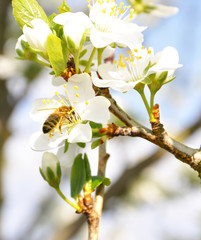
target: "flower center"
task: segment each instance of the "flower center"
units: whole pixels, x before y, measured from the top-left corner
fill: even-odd
[[[117,25],[120,21],[131,21],[134,17],[134,10],[130,5],[125,7],[123,2],[121,2],[118,7],[117,4],[113,1],[115,0],[97,0],[95,4],[94,5],[94,1],[92,1],[92,5],[90,4],[91,0],[87,0],[89,3],[88,8],[89,6],[90,11],[91,11],[95,12],[93,22],[94,20],[95,27],[98,31],[102,32],[111,33],[112,31],[112,25],[113,27],[116,21]]]
[[[124,58],[122,54],[119,55],[119,58],[117,62],[115,59],[114,63],[119,72],[123,73],[125,77],[126,74],[127,83],[128,82],[135,82],[141,80],[145,77],[145,70],[151,60],[151,55],[152,51],[148,48],[144,49],[144,46],[142,46],[140,50],[136,48],[131,51],[127,51],[128,55],[128,56]]]

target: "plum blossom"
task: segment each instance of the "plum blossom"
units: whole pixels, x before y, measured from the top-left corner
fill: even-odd
[[[153,50],[151,47],[145,48],[142,46],[138,46],[140,47],[128,51],[128,56],[123,59],[123,55],[120,54],[118,61],[114,61],[114,64],[103,64],[98,67],[98,72],[102,79],[99,79],[96,74],[97,73],[92,72],[92,79],[95,86],[102,87],[110,87],[114,89],[119,91],[124,92],[128,91],[134,88],[137,83],[144,81],[150,74],[155,73],[161,73],[168,70],[168,73],[166,81],[170,80],[176,69],[182,66],[181,64],[178,64],[179,60],[178,52],[175,48],[171,47],[167,47],[165,48],[154,56]]]
[[[31,48],[32,48],[37,51],[41,51],[45,56],[46,54],[46,43],[48,35],[52,33],[47,23],[40,19],[35,19],[31,21],[31,26],[32,24],[33,28],[28,27],[27,25],[24,25],[23,30],[24,35]]]
[[[177,13],[180,10],[176,7],[163,5],[164,4],[156,4],[157,0],[128,0],[130,3],[136,10],[138,14],[143,12],[146,13],[150,14],[154,16],[161,17],[168,17]]]
[[[53,98],[49,99],[45,98],[41,99],[36,99],[33,103],[33,108],[31,112],[31,117],[35,120],[43,122],[43,132],[36,132],[31,138],[30,145],[34,150],[43,151],[60,146],[63,146],[66,139],[67,139],[69,143],[84,142],[90,142],[92,137],[92,131],[89,122],[90,121],[98,123],[106,124],[110,117],[109,109],[110,103],[107,99],[101,96],[95,96],[95,93],[92,87],[92,82],[90,76],[85,73],[81,74],[76,74],[69,78],[69,82],[65,86],[65,92],[63,96],[57,92]],[[47,118],[52,114],[54,114],[53,119]],[[55,119],[58,115],[63,117]]]
[[[141,32],[147,28],[145,27],[140,27],[136,24],[130,22],[134,17],[134,9],[129,6],[124,6],[123,2],[118,6],[114,0],[97,0],[95,3],[93,2],[89,4],[90,11],[89,16],[93,24],[90,34],[90,39],[93,45],[97,48],[102,48],[107,46],[112,43],[115,43],[121,46],[127,46],[131,47],[131,48],[140,43],[143,42],[143,35]]]
[[[88,16],[81,12],[74,13],[70,12],[65,12],[67,13],[62,13],[56,16],[53,20],[56,23],[64,26],[63,31],[67,41],[68,36],[74,43],[76,48],[78,49],[80,46],[81,41],[84,33],[88,31],[87,30],[91,28],[92,24]]]

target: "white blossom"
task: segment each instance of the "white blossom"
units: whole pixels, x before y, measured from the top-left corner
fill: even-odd
[[[41,51],[42,53],[46,55],[46,43],[48,35],[52,33],[47,23],[40,19],[35,19],[31,21],[32,28],[26,25],[24,25],[23,30],[24,35],[31,48],[32,48],[37,51]]]
[[[84,33],[88,31],[87,30],[91,28],[92,24],[88,16],[81,12],[74,13],[70,12],[65,12],[67,13],[62,13],[56,16],[53,20],[56,23],[64,26],[63,31],[64,29],[64,34],[67,40],[68,37],[70,37],[72,41],[73,41],[77,49],[79,48],[80,44],[82,38]]]
[[[91,79],[89,75],[85,73],[81,74],[76,74],[69,78],[69,82],[65,85],[66,93],[62,95],[58,93],[51,99],[44,98],[35,100],[33,104],[33,108],[31,112],[31,117],[36,120],[44,122],[46,120],[50,122],[47,127],[51,130],[45,134],[41,132],[36,133],[31,137],[30,146],[35,150],[42,151],[64,145],[64,140],[68,138],[68,142],[72,143],[81,142],[90,142],[92,137],[92,131],[90,126],[89,121],[106,124],[110,117],[109,108],[110,104],[109,100],[101,96],[96,97],[92,85]],[[64,116],[58,121],[54,121],[47,120],[48,116],[55,113],[62,114],[61,112],[58,112],[58,108],[67,106],[68,110]]]
[[[97,48],[102,48],[112,43],[115,43],[121,46],[127,46],[131,47],[131,48],[140,43],[143,42],[143,36],[141,32],[147,27],[140,27],[137,25],[130,22],[134,17],[134,9],[131,8],[131,6],[124,6],[122,2],[118,7],[114,0],[97,0],[96,2],[89,5],[90,12],[89,16],[93,24],[90,34],[90,39],[93,45]]]
[[[57,173],[57,164],[59,163],[58,159],[55,154],[49,152],[45,152],[43,153],[42,162],[42,168],[41,168],[43,173],[48,180],[47,169],[48,167],[52,170],[56,177]]]
[[[176,49],[172,47],[166,47],[160,52],[154,56],[153,48],[144,48],[140,45],[139,47],[132,50],[132,51],[128,50],[128,56],[124,58],[123,55],[120,54],[118,61],[114,61],[114,64],[103,64],[98,67],[98,72],[102,79],[99,79],[96,74],[97,73],[92,72],[92,79],[95,86],[102,87],[110,87],[114,89],[119,91],[124,92],[128,91],[134,88],[136,84],[142,81],[152,73],[160,73],[164,71],[168,71],[168,77],[167,82],[171,78],[177,68],[181,67],[183,65],[179,64],[179,57]]]
[[[139,8],[140,12],[143,11],[145,13],[151,14],[151,15],[159,17],[168,17],[177,13],[180,10],[177,7],[169,6],[161,4],[156,4],[157,0],[142,0],[141,2],[133,0],[129,0],[129,1],[134,8]]]

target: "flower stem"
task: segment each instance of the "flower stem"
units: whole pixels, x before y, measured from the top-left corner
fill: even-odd
[[[89,71],[91,64],[92,61],[94,57],[95,53],[97,49],[94,47],[94,48],[89,59],[85,69],[84,72],[88,73],[91,71]]]
[[[98,49],[98,67],[102,62],[102,54],[105,48],[102,48]]]
[[[79,212],[81,212],[81,209],[78,205],[77,203],[77,205],[73,203],[65,197],[63,193],[61,191],[59,187],[57,188],[55,188],[55,189],[62,199],[74,208]]]
[[[150,101],[150,107],[152,111],[154,105],[154,101],[155,93],[151,92]]]
[[[150,118],[150,122],[156,121],[155,120],[155,119],[152,113],[152,108],[150,108],[145,95],[144,92],[145,91],[141,92],[140,93],[140,94],[144,103],[145,106]]]
[[[79,53],[75,54],[74,55],[74,60],[75,66],[75,70],[78,75],[79,71]]]

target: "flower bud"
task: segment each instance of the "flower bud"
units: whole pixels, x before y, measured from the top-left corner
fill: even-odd
[[[35,19],[31,21],[31,26],[32,24],[33,28],[27,27],[29,26],[24,25],[23,30],[23,32],[31,48],[33,48],[34,50],[41,51],[45,56],[46,54],[46,46],[47,36],[52,33],[52,32],[49,27],[43,20],[39,19]]]
[[[40,172],[42,176],[49,184],[51,186],[55,188],[59,187],[61,176],[61,169],[60,164],[55,154],[49,152],[45,152],[43,155],[42,160],[42,168],[40,168]]]

